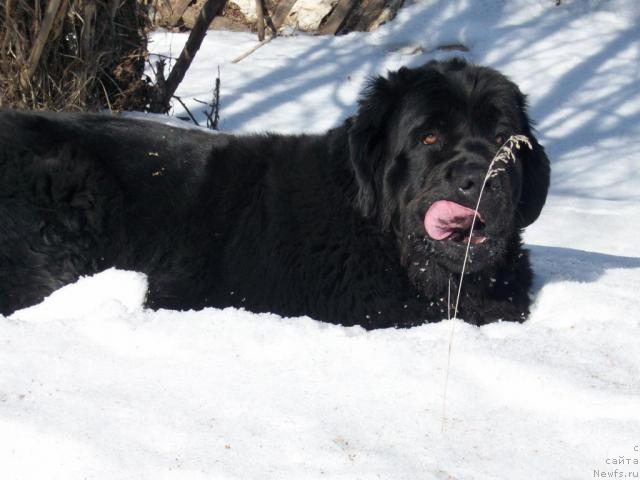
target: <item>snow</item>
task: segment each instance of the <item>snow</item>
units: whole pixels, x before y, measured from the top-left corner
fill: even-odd
[[[254,35],[210,31],[178,93],[201,121],[203,107],[192,99],[209,100],[219,65],[222,83],[221,127],[228,131],[318,132],[334,126],[355,111],[357,94],[368,76],[457,54],[504,71],[529,95],[530,110],[553,164],[552,189],[542,217],[525,232],[536,274],[532,316],[523,325],[500,323],[478,328],[453,320],[406,330],[373,331],[323,324],[308,318],[289,319],[231,309],[192,312],[150,311],[142,308],[147,279],[140,273],[109,270],[60,289],[42,303],[0,320],[0,462],[3,478],[334,479],[525,479],[638,478],[640,455],[640,226],[640,174],[636,164],[640,154],[640,3],[633,0],[563,0],[557,8],[552,0],[413,1],[403,8],[395,20],[372,34],[357,33],[337,38],[305,36],[277,38],[236,65],[229,62],[256,44]],[[153,35],[152,51],[177,57],[186,36],[159,32]],[[453,333],[446,399],[443,403],[449,343]],[[439,49],[464,43],[469,52]]]

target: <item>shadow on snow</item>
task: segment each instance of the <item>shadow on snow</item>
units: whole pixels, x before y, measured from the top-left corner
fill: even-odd
[[[612,255],[561,247],[557,247],[533,245],[525,245],[530,252],[535,275],[531,294],[535,295],[547,284],[564,281],[577,282],[597,282],[609,269],[640,269],[640,258]]]

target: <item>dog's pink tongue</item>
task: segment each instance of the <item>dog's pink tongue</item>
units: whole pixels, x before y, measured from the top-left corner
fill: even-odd
[[[463,206],[454,202],[445,200],[441,200],[433,203],[427,212],[424,219],[425,230],[430,237],[436,240],[442,240],[450,236],[457,231],[463,230],[467,230],[471,227],[475,214],[474,210]]]

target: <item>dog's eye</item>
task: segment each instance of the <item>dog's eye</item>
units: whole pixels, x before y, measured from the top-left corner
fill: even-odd
[[[432,132],[430,132],[425,135],[422,139],[422,143],[426,145],[433,145],[437,142],[438,138],[437,134]]]
[[[506,138],[507,137],[503,134],[497,134],[495,138],[495,140],[496,144],[501,145],[503,144]]]

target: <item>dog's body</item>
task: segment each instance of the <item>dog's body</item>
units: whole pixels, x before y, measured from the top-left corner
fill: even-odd
[[[512,123],[500,128],[532,137],[522,97],[515,86],[495,72],[453,61],[400,72],[376,80],[362,100],[358,115],[323,136],[235,136],[178,129],[154,123],[96,115],[3,112],[0,118],[0,314],[35,304],[60,286],[110,267],[142,271],[149,276],[149,307],[181,309],[233,306],[291,316],[306,315],[329,322],[373,328],[414,325],[446,318],[449,277],[455,291],[462,265],[458,241],[433,239],[425,233],[426,212],[433,203],[474,206],[476,189],[433,187],[432,182],[456,185],[454,170],[472,158],[473,179],[480,175],[480,156],[486,168],[497,149],[471,124],[466,134],[437,146],[420,143],[420,101],[428,111],[430,81],[452,83],[452,93],[468,100],[473,93],[453,89],[469,75],[491,76],[498,84],[482,86],[486,90],[512,88],[503,110],[487,121],[492,136],[504,116]],[[534,149],[500,176],[506,180],[495,180],[480,211],[488,231],[481,244],[472,245],[470,269],[463,286],[458,316],[479,325],[496,319],[523,320],[528,312],[531,272],[527,256],[520,246],[520,228],[534,221],[543,205],[548,183],[548,160],[534,138]],[[450,161],[453,171],[436,173]],[[418,136],[417,143],[407,139],[409,131]],[[493,213],[500,221],[487,220]]]

